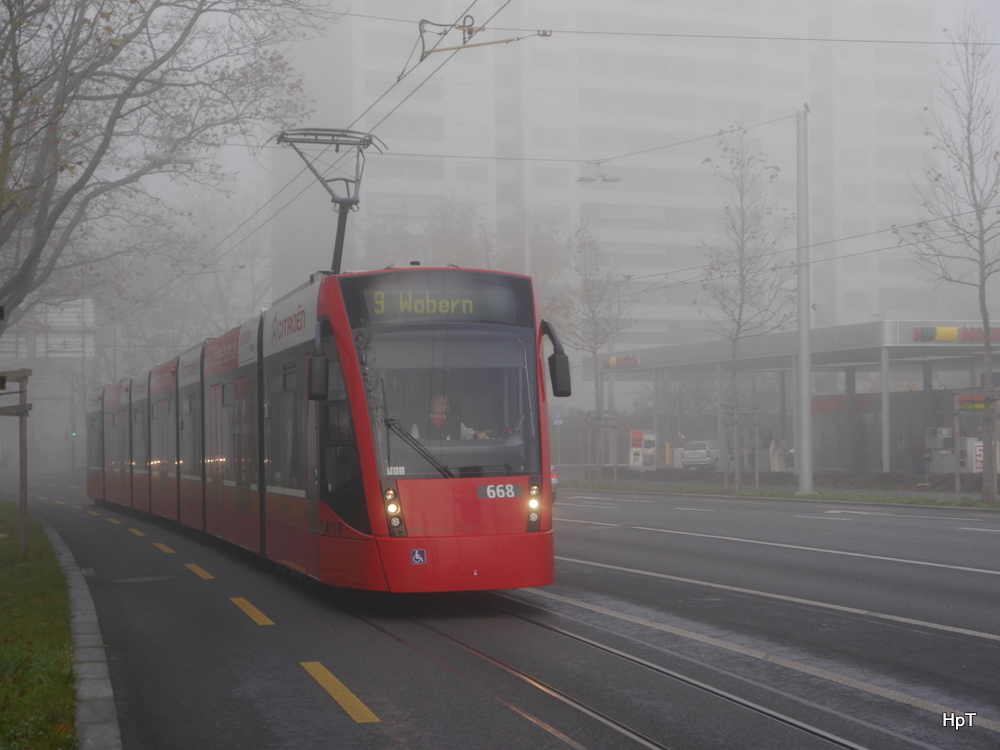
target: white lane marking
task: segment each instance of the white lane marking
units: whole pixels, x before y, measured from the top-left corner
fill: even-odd
[[[959,530],[964,530],[977,532],[981,532],[1000,533],[1000,529],[971,528],[969,527],[959,527],[958,531]]]
[[[573,500],[589,500],[605,502],[628,502],[646,504],[651,504],[655,501],[650,500],[618,498],[587,496],[569,496],[568,499]]]
[[[836,518],[827,516],[805,515],[797,515],[797,514],[792,517],[800,518],[804,518],[824,520],[831,521],[851,521],[855,519],[847,518]]]
[[[989,633],[940,624],[840,605],[722,584],[602,563],[558,556],[557,560],[660,579],[696,585],[737,593],[763,597],[798,604],[802,604],[851,614],[862,615],[912,625],[918,625],[926,628],[982,638],[1000,642],[1000,634]]]
[[[886,688],[762,651],[672,626],[627,614],[586,602],[539,589],[533,589],[533,593],[557,601],[605,615],[676,635],[778,665],[806,674],[941,715],[956,712],[942,705]],[[977,725],[1000,732],[1000,722],[984,719],[980,721],[977,715]]]
[[[561,507],[573,507],[596,508],[603,508],[612,509],[617,507],[613,505],[605,505],[594,503],[576,503],[559,501],[558,504]]]
[[[736,542],[789,549],[868,559],[930,567],[1000,576],[1000,570],[995,570],[976,568],[892,557],[804,546],[709,534],[635,526],[627,526],[620,524],[601,524],[619,526],[623,528],[669,534]],[[556,518],[557,521],[569,523],[590,524],[595,522]]]
[[[716,509],[706,508],[696,508],[678,507],[674,507],[675,510],[691,511],[698,512],[716,512]]]
[[[889,517],[893,518],[935,520],[968,520],[968,517],[964,517],[960,516],[956,517],[923,515],[919,515],[907,513],[898,513],[894,514],[881,512],[868,511],[846,510],[836,509],[838,510],[827,510],[823,513],[832,514],[847,514]]]

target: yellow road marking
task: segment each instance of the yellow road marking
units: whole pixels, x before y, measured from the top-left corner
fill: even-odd
[[[122,522],[119,520],[111,518],[110,518],[107,520],[111,523],[120,525]]]
[[[164,544],[160,543],[154,543],[153,545],[162,551],[169,554],[173,554],[174,550]]]
[[[55,501],[56,504],[65,505],[65,502],[56,500],[58,501]]]
[[[135,535],[140,537],[144,537],[145,536],[144,532],[141,532],[140,530],[133,528],[129,528],[128,530]]]
[[[251,604],[244,598],[231,598],[230,600],[243,611],[257,624],[262,626],[271,625],[276,624],[259,610]]]
[[[312,676],[357,723],[376,723],[381,722],[376,715],[342,683],[319,662],[302,662],[301,666]]]
[[[211,580],[215,578],[215,577],[197,565],[195,564],[186,564],[185,566],[197,575],[203,579],[207,580]]]
[[[100,516],[102,515],[98,512],[91,510],[86,512],[94,516]]]

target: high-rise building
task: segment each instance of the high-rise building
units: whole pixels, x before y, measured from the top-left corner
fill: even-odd
[[[913,183],[919,183],[932,151],[919,117],[933,103],[942,48],[924,42],[940,39],[939,3],[932,0],[622,0],[613,5],[595,0],[453,3],[450,0],[352,0],[347,13],[295,55],[317,100],[316,118],[309,125],[371,131],[387,143],[386,154],[368,151],[359,212],[350,218],[345,268],[422,260],[530,271],[539,278],[543,296],[566,291],[567,237],[584,223],[598,241],[603,260],[628,279],[624,292],[635,295],[629,328],[618,335],[618,349],[707,338],[704,314],[696,304],[703,245],[719,235],[723,201],[720,183],[705,160],[719,157],[719,131],[741,125],[749,128],[750,143],[783,170],[773,186],[776,202],[795,211],[797,139],[795,114],[808,105],[814,326],[854,323],[875,318],[926,318],[932,312],[951,319],[970,315],[945,291],[934,289],[889,229],[914,222],[918,209]],[[326,194],[290,152],[275,155],[279,288],[292,286],[312,270],[329,266],[336,222]],[[343,154],[324,153],[318,162],[329,177],[340,169],[354,170]],[[463,46],[463,32],[425,24],[466,22],[464,49],[434,51],[421,60],[422,50]],[[460,250],[448,247],[447,231],[478,238]],[[788,237],[789,260],[794,258],[795,232]]]

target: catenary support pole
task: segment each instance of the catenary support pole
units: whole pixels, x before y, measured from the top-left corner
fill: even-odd
[[[797,307],[798,329],[796,424],[795,466],[799,481],[798,490],[803,493],[813,493],[813,460],[811,418],[812,411],[811,388],[811,345],[810,340],[811,318],[810,283],[809,186],[808,161],[808,104],[797,114]]]

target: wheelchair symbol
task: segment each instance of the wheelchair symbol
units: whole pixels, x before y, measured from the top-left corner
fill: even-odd
[[[421,565],[426,564],[426,550],[422,549],[415,549],[411,551],[411,564],[417,565]]]

